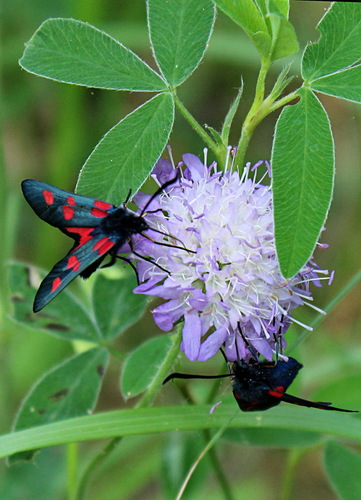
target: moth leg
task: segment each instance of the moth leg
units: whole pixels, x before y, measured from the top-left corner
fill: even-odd
[[[259,358],[257,352],[244,335],[241,328],[239,322],[238,324],[238,329],[241,336],[245,344],[253,358],[256,362],[259,362]],[[238,359],[240,359],[239,356],[237,342],[237,338],[236,340],[236,347],[237,355]]]
[[[140,284],[139,277],[137,270],[135,266],[131,260],[127,258],[120,255],[115,254],[111,254],[111,258],[110,261],[102,266],[101,265],[102,270],[104,268],[110,267],[115,264],[116,260],[119,259],[125,262],[131,266],[135,273],[138,285]]]

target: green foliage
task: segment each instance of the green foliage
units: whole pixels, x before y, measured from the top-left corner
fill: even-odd
[[[85,163],[80,173],[76,191],[80,194],[105,200],[116,205],[125,200],[130,190],[135,193],[145,181],[168,141],[174,118],[173,100],[170,94],[165,93],[158,95],[138,108],[122,120],[109,131],[98,144]]]
[[[331,484],[338,495],[338,496],[344,500],[353,500],[358,498],[361,490],[361,478],[359,473],[361,465],[361,458],[360,454],[350,450],[349,449],[334,441],[329,441],[325,449],[325,454],[324,458],[326,471]]]
[[[128,33],[141,58],[110,35],[85,22],[67,18],[51,18],[42,23],[27,44],[19,65],[29,72],[45,78],[85,87],[71,102],[59,102],[55,112],[48,104],[51,85],[38,87],[40,107],[27,123],[34,140],[33,124],[41,118],[44,129],[58,115],[64,138],[77,131],[77,123],[87,124],[78,136],[100,137],[103,120],[118,123],[107,132],[84,163],[78,179],[77,192],[119,205],[141,188],[170,139],[176,107],[204,142],[194,145],[198,152],[206,144],[220,163],[236,131],[243,126],[238,142],[237,165],[241,170],[248,159],[247,149],[257,126],[274,111],[284,107],[276,125],[272,154],[273,189],[277,250],[282,271],[286,279],[298,272],[313,252],[326,219],[333,193],[334,151],[329,119],[314,91],[361,103],[361,3],[334,2],[319,24],[320,40],[306,47],[301,64],[303,84],[287,95],[288,69],[284,69],[277,78],[272,62],[298,51],[295,29],[288,19],[289,2],[285,0],[166,0],[147,0],[149,38],[159,73],[151,68],[150,48],[141,44],[142,32],[129,25]],[[136,284],[134,275],[97,272],[96,278],[82,288],[82,299],[66,289],[38,315],[31,312],[34,294],[45,272],[16,261],[5,267],[12,248],[12,233],[16,225],[17,210],[3,176],[0,180],[4,251],[0,253],[0,291],[4,300],[0,312],[5,321],[1,366],[4,388],[0,392],[0,403],[4,409],[14,407],[7,403],[7,395],[33,385],[19,411],[13,432],[0,437],[1,457],[11,456],[10,462],[33,458],[34,450],[57,445],[68,445],[68,498],[76,498],[77,460],[72,443],[113,438],[86,470],[84,484],[105,457],[104,470],[113,466],[110,453],[121,437],[142,435],[134,450],[126,439],[122,444],[124,469],[120,487],[133,498],[151,477],[149,470],[158,475],[159,455],[144,438],[157,440],[157,434],[178,431],[165,448],[165,496],[174,496],[204,444],[198,438],[204,429],[216,430],[232,419],[218,446],[225,445],[227,465],[235,449],[237,466],[244,455],[241,446],[281,448],[304,452],[325,443],[325,435],[361,442],[361,420],[354,415],[281,405],[262,414],[240,412],[233,400],[209,411],[216,398],[213,391],[208,395],[195,384],[168,384],[162,394],[162,406],[147,408],[158,394],[163,378],[171,372],[179,350],[180,334],[159,336],[143,316],[148,302],[144,296],[131,293]],[[343,369],[321,375],[319,353],[314,355],[312,384],[318,387],[316,400],[341,400],[347,387],[346,408],[358,409],[359,352],[345,345],[345,354],[337,348],[339,340],[333,343]],[[181,89],[190,102],[197,103],[195,114],[221,109],[220,98],[225,91],[225,63],[229,61],[233,87],[239,87],[241,69],[244,82],[226,115],[220,132],[213,126],[202,127],[181,102],[174,89],[187,81],[202,62],[207,49],[215,40],[215,48],[207,63],[221,53],[215,72],[222,75],[217,88],[202,66],[199,88],[195,77]],[[68,342],[75,352],[93,347],[52,367],[37,381],[31,381],[16,346],[26,345],[30,333],[40,344],[42,331]],[[325,466],[329,480],[338,495],[346,499],[360,497],[360,456],[332,440],[325,446]],[[211,38],[215,16],[215,5],[249,37],[262,59],[253,102],[249,93],[242,102],[241,112],[249,105],[247,116],[240,124],[239,109],[242,93],[251,92],[245,66],[256,61],[236,31]],[[91,414],[98,399],[109,354],[113,355],[109,378],[121,372],[121,393],[125,399],[142,394],[137,408]],[[12,499],[34,491],[34,498],[41,498],[25,472],[12,470],[0,476],[0,496]],[[32,108],[30,77],[15,90],[7,114],[14,114],[24,100]],[[142,104],[133,92],[123,107],[124,94],[92,91],[88,88],[157,93]],[[85,3],[68,15],[101,22],[96,2],[84,16]],[[113,407],[118,389],[105,383],[103,408]],[[34,229],[23,231],[24,252],[31,261],[29,243],[38,240]],[[50,458],[43,469],[56,469],[48,481],[66,482],[55,473],[64,466]],[[196,481],[189,491],[201,500],[207,477],[202,470],[202,481]],[[189,405],[167,406],[178,386]],[[96,99],[101,111],[93,117],[79,102]],[[74,177],[74,171],[63,163],[55,175],[66,182]],[[52,146],[41,144],[28,158],[44,155]],[[106,498],[118,497],[112,473]],[[247,490],[243,479],[236,495],[254,493],[254,481]],[[44,498],[54,498],[59,486],[48,491],[48,484],[43,490]],[[212,466],[219,480],[222,468],[213,455]],[[206,106],[201,97],[212,87],[212,100]],[[7,141],[7,153],[17,149],[17,142]],[[115,30],[113,15],[112,10],[106,31]],[[268,76],[276,83],[267,96]],[[31,475],[33,482],[41,484],[35,470]],[[127,31],[123,24],[119,30],[121,40]],[[93,145],[79,153],[84,159]],[[93,132],[94,122],[101,122],[101,128]],[[25,210],[19,218],[25,229]],[[6,55],[14,61],[15,48]],[[137,458],[127,470],[132,453]],[[119,105],[122,118],[113,115]],[[53,157],[62,157],[54,145]],[[39,167],[34,176],[45,176]],[[196,431],[190,437],[180,431]],[[184,143],[178,136],[171,143]],[[83,112],[83,122],[74,120]],[[132,335],[121,335],[131,327]],[[216,488],[210,494],[220,498]],[[226,17],[219,15],[220,27]],[[105,113],[106,98],[111,103]],[[49,178],[55,170],[49,165]],[[127,9],[137,9],[131,2]],[[54,457],[50,449],[45,456]],[[118,472],[118,455],[114,460]],[[139,331],[133,326],[140,321]]]
[[[141,408],[107,412],[85,417],[79,417],[44,425],[40,436],[37,428],[28,429],[0,437],[0,457],[37,447],[51,446],[79,441],[104,439],[116,436],[126,436],[174,431],[220,428],[227,420],[232,419],[229,424],[230,429],[240,427],[245,428],[280,429],[320,433],[352,439],[361,443],[361,423],[358,418],[327,412],[323,412],[313,409],[289,407],[275,408],[263,414],[261,418],[257,413],[241,413],[233,404],[224,404],[217,408],[213,414],[209,414],[209,405],[201,405]]]
[[[164,77],[171,87],[176,87],[186,80],[199,64],[204,55],[212,31],[215,14],[215,10],[211,0],[200,0],[196,3],[192,0],[173,0],[165,2],[161,0],[147,0],[148,13],[149,33],[155,59]]]
[[[327,215],[331,200],[333,188],[334,163],[333,142],[329,121],[326,112],[316,97],[305,88],[301,95],[301,100],[295,105],[284,108],[276,126],[271,162],[272,166],[274,210],[276,233],[277,253],[283,275],[287,278],[293,277],[309,259],[312,254]]]
[[[357,2],[343,3],[335,2],[325,15],[318,25],[319,30],[321,34],[320,40],[316,43],[309,44],[305,50],[302,62],[302,75],[306,83],[313,81],[321,77],[335,73],[356,63],[361,59],[360,55],[361,51],[361,29],[360,6]]]
[[[360,7],[357,3],[350,3],[340,4],[336,2],[318,25],[321,35],[319,42],[307,45],[304,53],[302,63],[302,73],[306,85],[310,86],[313,90],[337,97],[361,103],[361,66],[356,64],[360,62],[361,44],[361,30]]]
[[[172,338],[168,335],[164,335],[150,339],[131,353],[124,363],[121,381],[121,393],[125,399],[134,397],[146,391],[156,377],[159,370],[163,365],[164,360],[168,352],[171,348],[173,344]]]
[[[108,351],[103,348],[92,349],[65,361],[51,370],[42,377],[29,392],[20,409],[14,427],[14,431],[30,428],[91,413],[95,406],[108,359]],[[30,451],[13,456],[11,462],[21,459],[31,460],[34,452]]]
[[[68,340],[85,340],[91,342],[98,342],[100,339],[100,333],[96,326],[79,300],[67,290],[58,296],[55,301],[50,303],[45,311],[35,314],[31,312],[34,298],[35,292],[40,283],[40,279],[46,276],[44,272],[40,273],[35,268],[19,263],[14,262],[9,267],[9,276],[11,299],[14,305],[13,317],[17,321],[31,328],[38,330],[44,330],[48,333],[62,338]]]
[[[110,36],[87,23],[71,19],[62,19],[48,19],[42,24],[29,41],[20,62],[21,66],[28,71],[37,75],[63,82],[90,87],[119,90],[142,91],[159,91],[166,90],[166,85],[162,78],[132,52]]]
[[[326,94],[352,101],[359,103],[361,102],[361,65],[357,65],[357,66],[320,78],[312,82],[310,86],[314,90]]]
[[[138,295],[131,293],[136,285],[135,276],[127,274],[119,279],[109,279],[101,274],[97,274],[94,285],[92,289],[92,302],[95,319],[104,339],[109,341],[115,338],[140,319],[144,312],[147,304],[147,298],[143,295]]]
[[[261,429],[243,428],[236,429],[230,429],[225,432],[222,437],[226,440],[244,445],[253,446],[257,446],[277,448],[281,448],[310,447],[318,444],[322,444],[325,439],[323,435],[318,433],[303,431],[298,428],[294,429],[274,428],[270,429],[266,428]]]
[[[298,50],[298,44],[295,32],[293,27],[278,7],[278,3],[284,14],[288,9],[283,2],[276,2],[272,3],[260,2],[255,2],[252,0],[215,0],[216,5],[222,10],[236,23],[240,25],[251,39],[262,57],[274,60],[281,58],[294,53]]]

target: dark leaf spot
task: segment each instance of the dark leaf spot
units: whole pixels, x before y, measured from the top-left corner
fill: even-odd
[[[25,300],[24,296],[18,293],[19,294],[16,294],[11,297],[11,301],[15,303],[18,302],[24,302]]]
[[[57,316],[56,315],[47,313],[47,312],[42,311],[35,314],[37,315],[34,317],[41,318],[55,320],[57,320]]]
[[[101,375],[101,377],[104,376],[105,370],[104,365],[98,365],[97,367],[97,371],[100,377]]]
[[[68,326],[60,324],[53,323],[49,323],[45,325],[46,328],[51,330],[64,331],[70,331],[70,329]]]
[[[61,399],[67,395],[69,391],[70,390],[66,388],[57,392],[51,396],[50,397],[49,399],[51,399],[55,401],[57,401]]]

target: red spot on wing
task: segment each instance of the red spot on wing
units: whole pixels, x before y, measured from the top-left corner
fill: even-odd
[[[81,263],[78,258],[74,255],[73,255],[69,257],[67,264],[67,269],[73,269],[74,272],[76,272],[79,270]]]
[[[92,208],[91,211],[91,215],[95,216],[93,217],[99,217],[97,218],[104,217],[105,217],[109,214],[103,210],[96,208]]]
[[[66,201],[67,201],[67,204],[70,205],[75,206],[76,204],[76,203],[73,197],[71,196],[69,196]]]
[[[42,193],[44,197],[45,201],[47,205],[52,205],[54,202],[54,196],[52,192],[48,190],[43,190]]]
[[[73,249],[73,251],[77,250],[79,248],[87,242],[91,240],[92,238],[91,234],[94,229],[95,228],[79,227],[68,227],[66,228],[65,228],[67,232],[71,233],[78,234],[80,238],[79,243],[77,247]]]
[[[277,386],[275,389],[271,390],[268,392],[270,396],[281,398],[285,393],[285,388],[282,386]]]
[[[96,200],[95,202],[94,200],[94,206],[103,210],[108,210],[114,206],[106,202],[100,200]]]
[[[98,252],[99,255],[102,255],[106,253],[114,246],[114,242],[112,241],[107,237],[100,239],[95,245],[94,244],[93,250]]]
[[[54,292],[58,289],[62,282],[61,278],[59,277],[57,277],[53,280],[52,285],[51,291],[52,293]]]
[[[73,218],[74,214],[74,210],[72,207],[65,205],[61,207],[63,208],[62,209],[65,221],[66,220],[70,220]]]

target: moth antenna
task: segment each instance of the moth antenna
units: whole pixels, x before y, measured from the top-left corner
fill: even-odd
[[[244,335],[240,326],[239,321],[238,323],[238,329],[243,340],[245,344],[252,356],[256,362],[259,362],[259,359],[256,351],[252,345],[249,342]],[[240,359],[238,350],[237,339],[236,340],[236,350],[238,359]]]
[[[124,202],[124,205],[126,205],[130,199],[131,197],[131,189],[129,189],[127,196]]]
[[[148,235],[142,233],[143,236],[154,243],[163,246],[167,246],[167,247],[179,249],[184,250],[190,253],[196,254],[196,252],[186,248],[183,243],[180,239],[174,236],[156,229],[149,227],[149,229],[162,235],[170,237],[182,243],[183,247],[180,247],[176,245],[173,245],[169,243],[160,242],[155,240]]]
[[[230,369],[229,362],[230,361],[228,361],[225,353],[222,347],[221,346],[220,350],[223,357],[227,365],[227,367],[231,375]],[[236,347],[237,355],[238,359],[239,358],[238,349],[238,347]]]
[[[281,334],[282,327],[280,326],[277,333],[277,336],[275,332],[273,333],[275,344],[275,358],[276,365],[280,354],[282,355],[282,351],[283,351],[282,347]],[[281,323],[283,322],[284,316],[283,314],[281,317]],[[275,318],[273,318],[273,325],[275,325]]]
[[[178,172],[177,172],[174,178],[168,181],[163,184],[155,191],[141,211],[140,215],[142,218],[145,214],[147,208],[156,197],[165,189],[169,186],[173,184],[178,178]]]
[[[135,273],[138,286],[140,284],[139,275],[137,271],[136,267],[130,259],[117,255],[116,258],[120,259],[130,265]],[[101,266],[104,267],[108,267],[106,266]]]
[[[119,259],[125,262],[131,266],[135,273],[138,285],[140,284],[138,272],[137,272],[136,268],[131,260],[125,257],[118,255],[111,255],[111,258],[108,263],[104,264],[99,268],[103,269],[109,267],[111,267],[116,261],[116,259]]]
[[[170,275],[170,272],[152,259],[148,257],[142,255],[135,251],[132,247],[132,245],[130,245],[131,251],[132,253],[143,260],[144,260],[152,264],[160,269],[164,272]]]
[[[162,385],[166,384],[168,381],[176,378],[179,379],[214,379],[221,378],[230,377],[234,376],[230,373],[217,375],[206,375],[186,374],[179,373],[175,372],[177,373],[173,373],[166,377],[166,378],[162,383]]]

